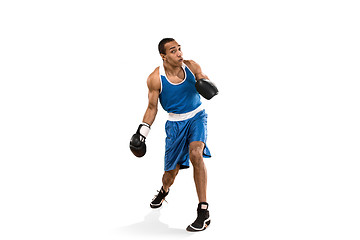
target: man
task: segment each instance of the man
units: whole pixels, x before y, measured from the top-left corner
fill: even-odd
[[[189,159],[194,167],[194,179],[199,202],[197,211],[199,216],[192,224],[187,227],[187,231],[200,231],[205,230],[210,223],[210,218],[206,196],[207,182],[207,173],[203,157],[211,157],[210,152],[206,145],[207,131],[207,115],[202,107],[199,93],[207,99],[210,99],[218,93],[216,86],[210,82],[197,63],[191,60],[184,60],[180,45],[173,38],[164,38],[158,45],[160,55],[163,61],[163,66],[157,67],[149,76],[147,80],[148,90],[148,106],[143,118],[143,123],[139,125],[137,132],[134,134],[130,142],[130,149],[137,157],[141,157],[145,154],[146,150],[145,140],[155,119],[159,100],[164,110],[169,113],[169,120],[165,123],[166,134],[165,171],[162,178],[163,185],[158,193],[150,204],[150,208],[159,208],[169,193],[169,188],[173,183],[180,169],[189,168]]]

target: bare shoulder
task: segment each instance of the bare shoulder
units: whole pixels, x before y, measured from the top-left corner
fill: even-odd
[[[160,91],[161,86],[159,72],[159,67],[157,67],[149,76],[147,80],[147,83],[149,90],[158,90]]]
[[[195,76],[196,80],[204,78],[208,79],[208,77],[203,73],[201,68],[200,65],[193,60],[184,60],[185,65],[187,65]]]
[[[185,65],[187,65],[190,69],[191,71],[195,73],[196,72],[201,71],[200,65],[193,60],[184,60]]]

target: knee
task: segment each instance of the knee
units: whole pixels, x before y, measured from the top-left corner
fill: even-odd
[[[203,163],[203,149],[200,147],[196,147],[198,148],[191,149],[190,154],[190,160],[195,168],[201,166]]]

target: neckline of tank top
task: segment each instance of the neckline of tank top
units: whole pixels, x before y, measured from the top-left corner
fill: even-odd
[[[185,82],[186,78],[187,78],[187,74],[185,68],[186,65],[183,62],[182,67],[183,72],[184,70],[184,78],[181,82],[177,83],[174,83],[169,80],[166,74],[166,73],[165,69],[163,65],[159,66],[162,68],[163,75],[162,73],[159,74],[165,77],[168,82],[172,85],[179,85]]]

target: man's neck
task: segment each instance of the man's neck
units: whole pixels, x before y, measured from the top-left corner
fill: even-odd
[[[179,71],[182,71],[182,67],[180,66],[175,66],[168,64],[170,63],[164,62],[163,64],[166,74],[170,76],[174,76],[178,75]]]

